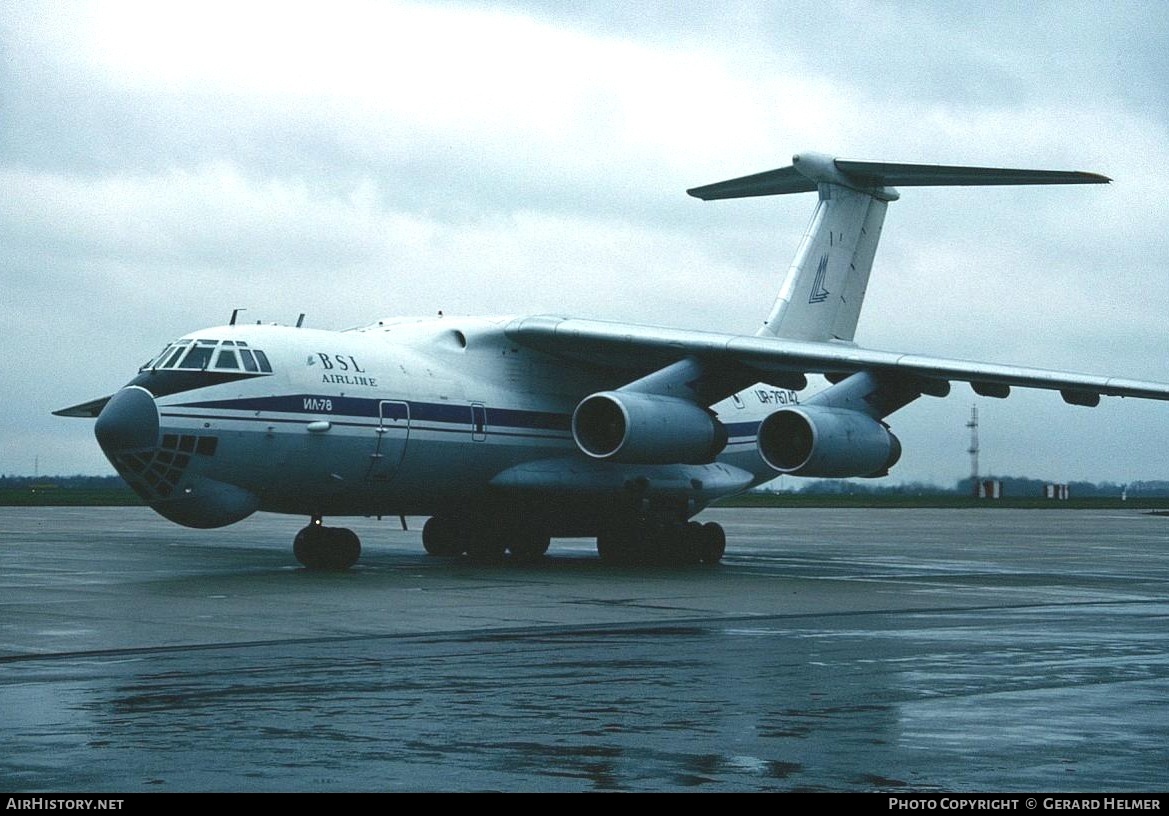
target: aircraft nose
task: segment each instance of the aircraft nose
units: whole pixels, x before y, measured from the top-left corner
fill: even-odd
[[[101,447],[108,455],[155,449],[159,440],[159,415],[152,395],[146,390],[138,386],[128,386],[115,394],[101,411],[95,423],[95,434]]]

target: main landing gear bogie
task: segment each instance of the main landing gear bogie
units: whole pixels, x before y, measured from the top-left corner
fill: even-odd
[[[547,552],[551,539],[537,530],[528,529],[518,525],[484,519],[474,524],[471,520],[440,516],[436,516],[429,519],[423,527],[422,538],[424,548],[429,555],[450,558],[466,555],[468,559],[477,563],[493,563],[501,561],[508,553],[514,561],[527,563],[537,561]]]
[[[597,551],[602,560],[611,564],[673,565],[718,564],[725,553],[726,541],[725,532],[719,524],[711,522],[704,524],[692,521],[683,523],[636,519],[612,524],[597,536]]]
[[[631,515],[613,519],[597,534],[597,551],[606,563],[629,565],[716,565],[722,560],[726,546],[725,530],[717,523],[684,522]],[[477,519],[440,515],[429,518],[422,531],[422,544],[429,555],[444,558],[466,557],[476,563],[499,563],[507,554],[516,563],[532,563],[543,557],[549,546],[549,536],[519,523],[496,519]]]
[[[609,524],[597,535],[597,551],[603,561],[614,564],[645,565],[713,565],[721,562],[726,546],[725,532],[718,523],[678,522],[639,518],[626,518]],[[483,520],[477,526],[467,520],[437,515],[427,521],[422,532],[423,547],[431,556],[453,558],[463,556],[476,563],[498,563],[508,554],[515,563],[532,563],[542,558],[549,548],[549,536],[521,525]],[[355,565],[361,554],[360,539],[351,529],[324,527],[319,516],[314,516],[309,524],[297,533],[293,546],[294,555],[306,569],[318,571],[344,571]]]
[[[360,539],[352,530],[345,528],[335,528],[322,526],[320,518],[315,516],[310,524],[299,531],[294,539],[293,550],[296,558],[306,569],[321,571],[341,571],[349,569],[358,561],[361,551]]]

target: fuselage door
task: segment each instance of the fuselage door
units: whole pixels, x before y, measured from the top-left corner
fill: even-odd
[[[473,441],[484,441],[486,438],[486,407],[481,403],[471,403],[472,419],[472,437]]]
[[[379,420],[375,432],[376,437],[374,450],[370,457],[370,465],[367,475],[367,479],[379,481],[387,481],[393,477],[404,455],[409,435],[409,407],[406,402],[396,401],[380,401],[379,406]]]

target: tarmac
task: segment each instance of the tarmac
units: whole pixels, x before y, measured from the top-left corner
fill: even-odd
[[[304,519],[263,515],[219,531],[184,530],[141,508],[0,508],[0,790],[36,792],[169,791],[1163,791],[1169,760],[1169,521],[1137,511],[757,509],[707,511],[728,531],[728,553],[721,567],[615,567],[601,564],[590,541],[558,539],[540,564],[483,566],[426,557],[420,543],[421,519],[336,520],[359,533],[366,548],[359,566],[344,574],[314,574],[296,566],[290,541]]]

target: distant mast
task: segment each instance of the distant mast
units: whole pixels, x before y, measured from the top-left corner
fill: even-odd
[[[979,451],[978,420],[977,405],[972,405],[970,421],[965,426],[970,429],[970,444],[967,452],[968,452],[971,458],[971,478],[973,495],[977,498],[979,495]]]

